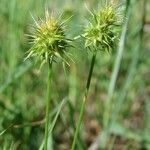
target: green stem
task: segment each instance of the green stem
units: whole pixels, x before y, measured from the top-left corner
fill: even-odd
[[[126,18],[125,22],[122,28],[122,32],[121,35],[118,49],[116,58],[114,66],[113,71],[109,85],[108,92],[108,96],[107,100],[105,104],[105,109],[103,115],[103,124],[104,128],[106,128],[107,129],[109,125],[110,118],[112,106],[112,100],[115,89],[117,79],[121,64],[124,51],[125,47],[126,36],[127,34],[128,25],[131,14],[132,6],[131,6],[127,4],[127,10],[126,15],[125,13]]]
[[[44,150],[47,150],[48,136],[48,131],[49,117],[50,107],[51,93],[51,89],[52,75],[52,62],[49,61],[48,66],[48,77],[47,90],[47,94],[46,109],[46,114],[45,119],[46,117],[45,130],[45,137]]]
[[[92,59],[89,73],[87,82],[86,86],[86,90],[84,95],[81,107],[78,121],[77,126],[74,137],[73,142],[71,148],[71,150],[74,150],[75,148],[77,138],[81,125],[83,117],[85,106],[86,101],[88,94],[91,81],[91,79],[92,75],[95,62],[96,57],[96,53],[94,53]]]
[[[138,37],[136,41],[137,45],[135,46],[133,47],[135,47],[133,51],[132,57],[133,57],[128,70],[129,70],[125,81],[123,85],[123,87],[120,93],[121,93],[119,97],[118,95],[118,99],[116,99],[116,106],[113,111],[113,114],[111,118],[111,122],[115,123],[117,119],[117,117],[118,117],[125,101],[126,96],[129,89],[131,85],[135,75],[136,71],[139,58],[139,52],[142,48],[143,36],[144,33],[143,33],[146,14],[146,10],[147,0],[144,0],[143,3],[143,4],[141,8],[142,15],[141,28],[140,32],[138,31],[137,30],[138,34],[137,37],[138,35]]]

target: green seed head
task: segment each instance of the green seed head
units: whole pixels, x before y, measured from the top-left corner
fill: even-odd
[[[66,62],[66,59],[65,59],[67,55],[66,52],[67,49],[70,45],[71,40],[66,38],[64,28],[64,24],[65,22],[56,21],[56,19],[48,14],[47,12],[46,15],[45,20],[35,21],[34,31],[32,35],[30,35],[31,39],[32,46],[26,58],[25,59],[29,58],[30,57],[35,57],[41,60],[43,65],[44,62],[51,61],[55,61],[56,58],[60,58],[62,61]]]
[[[97,18],[101,20],[99,20],[101,24],[111,25],[116,23],[118,20],[117,19],[117,15],[115,9],[114,10],[113,6],[109,5],[108,6],[104,6],[106,7],[100,11],[98,15],[99,18]]]
[[[92,18],[89,22],[88,26],[85,30],[85,32],[83,35],[83,36],[85,39],[85,47],[89,48],[95,51],[96,50],[104,50],[108,52],[110,52],[113,48],[114,50],[115,42],[118,37],[118,31],[117,29],[120,25],[121,27],[121,20],[120,15],[117,10],[113,5],[109,4],[110,5],[105,5],[100,11],[95,13],[90,13],[92,14]]]

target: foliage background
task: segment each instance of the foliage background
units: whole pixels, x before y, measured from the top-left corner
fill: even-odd
[[[72,15],[72,19],[68,22],[68,36],[73,38],[82,32],[89,14],[85,7],[85,1],[79,0],[74,1],[72,0],[46,0],[48,1],[40,0],[0,0],[0,90],[0,149],[38,149],[43,139],[44,127],[45,104],[47,71],[46,65],[39,73],[38,66],[33,60],[24,62],[25,53],[30,47],[27,36],[24,34],[30,33],[30,27],[33,23],[31,15],[36,16],[44,17],[45,6],[54,11],[55,16],[64,12],[64,19]],[[109,137],[107,149],[150,149],[150,140],[149,136],[150,130],[150,77],[150,24],[150,5],[148,0],[145,9],[142,9],[144,0],[134,0],[131,8],[131,14],[127,28],[127,32],[124,52],[111,103],[111,112],[110,110],[111,120],[109,123],[112,129]],[[55,64],[53,75],[54,79],[53,86],[53,100],[52,117],[56,109],[64,97],[68,99],[60,113],[53,131],[53,139],[52,146],[56,149],[69,149],[72,140],[76,122],[82,98],[84,91],[91,58],[91,53],[84,49],[83,39],[75,41],[74,48],[69,49],[76,63],[71,63],[71,67],[67,69],[67,74],[65,75],[63,68],[60,64]],[[108,90],[111,77],[118,50],[116,49],[111,55],[100,52],[97,57],[96,65],[94,71],[90,93],[86,107],[86,112],[83,125],[78,142],[78,149],[84,149],[89,148],[96,143],[96,139],[101,136],[104,130],[103,124],[104,116],[104,106],[107,100]],[[97,9],[98,0],[87,0],[86,2],[90,10]],[[120,99],[124,99],[117,117],[114,112],[119,109],[120,103]],[[143,11],[147,17],[142,25],[142,15]],[[125,6],[126,1],[121,0],[122,5]],[[113,124],[113,117],[117,118]],[[141,36],[141,28],[144,30]]]

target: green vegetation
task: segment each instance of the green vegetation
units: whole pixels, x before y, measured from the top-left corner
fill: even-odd
[[[25,0],[20,1],[14,0],[0,0],[0,21],[1,25],[0,36],[0,149],[5,150],[9,149],[14,150],[38,149],[42,150],[44,146],[44,140],[47,139],[48,150],[57,149],[64,150],[75,149],[80,150],[91,149],[133,149],[137,150],[142,149],[150,149],[150,139],[149,135],[150,131],[150,85],[150,72],[149,68],[150,64],[150,29],[149,23],[150,19],[150,4],[148,0],[121,0],[119,5],[115,5],[115,11],[119,17],[115,16],[109,7],[103,11],[104,4],[96,0],[87,0],[86,3],[81,0],[48,0]],[[49,40],[45,40],[45,33],[43,39],[37,43],[29,43],[31,39],[34,41],[35,36],[42,36],[42,32],[36,31],[31,27],[35,25],[33,18],[39,23],[45,16],[45,8],[58,21],[58,25],[65,25],[64,30],[60,29],[57,33],[61,36],[53,36],[55,40],[51,40],[52,33],[45,32],[50,35]],[[98,11],[102,21],[103,20],[116,26],[114,31],[114,27],[106,28],[103,25],[101,30],[95,26],[95,20],[86,28],[92,18]],[[101,41],[100,34],[106,36],[102,31],[111,36],[111,39],[105,37],[104,43]],[[48,68],[47,58],[52,58],[51,56],[57,57]],[[64,50],[62,54],[57,52],[53,48],[57,46]],[[51,45],[51,51],[48,51],[50,47],[43,48],[43,42],[47,45]],[[28,55],[29,57],[37,55],[37,59],[32,58],[24,60]],[[46,107],[50,107],[47,112],[47,118],[45,121]],[[107,13],[108,11],[112,19],[108,21]],[[83,103],[83,97],[85,97],[87,103]],[[124,19],[114,23],[118,18]],[[39,46],[42,47],[39,51],[36,51]],[[48,82],[46,79],[49,71]],[[45,127],[46,123],[46,133],[44,136]],[[68,62],[68,56],[72,60]],[[100,15],[102,12],[107,15]],[[50,80],[51,84],[47,87]],[[44,29],[48,29],[47,25]],[[30,51],[27,55],[28,49]],[[48,103],[45,102],[46,98]]]

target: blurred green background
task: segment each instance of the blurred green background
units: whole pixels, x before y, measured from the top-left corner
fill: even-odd
[[[125,9],[127,2],[131,2],[128,7],[126,17],[124,10],[123,14],[125,18],[123,25],[126,30],[124,35],[125,39],[119,39],[126,45],[123,47],[119,47],[110,54],[99,52],[97,58],[92,79],[92,81],[82,128],[77,144],[79,150],[85,149],[94,150],[94,146],[104,145],[99,149],[130,150],[150,150],[150,70],[150,0],[123,0],[119,2]],[[44,125],[47,73],[47,69],[45,65],[39,73],[39,66],[32,60],[23,61],[27,51],[31,46],[28,42],[27,34],[31,32],[30,26],[34,24],[31,14],[36,17],[44,17],[45,8],[47,8],[57,16],[63,12],[63,18],[65,19],[72,16],[67,27],[68,37],[72,38],[77,36],[83,32],[89,13],[85,6],[85,2],[90,10],[98,9],[99,0],[32,0],[0,0],[0,149],[23,150],[30,149],[35,150],[40,147],[44,136]],[[52,95],[53,103],[53,108],[50,116],[55,117],[58,107],[63,99],[67,99],[60,112],[54,127],[52,134],[51,145],[51,149],[65,150],[69,150],[72,140],[85,88],[87,75],[90,67],[91,53],[86,51],[84,47],[84,39],[79,39],[74,42],[74,48],[70,48],[70,52],[73,56],[75,63],[71,63],[65,74],[61,63],[54,64],[53,77],[53,91]],[[122,48],[123,50],[117,78],[109,106],[109,110],[105,110],[105,106],[110,89],[110,83],[118,55],[118,51]],[[110,118],[109,125],[110,129],[105,129],[103,122],[105,119],[104,111],[108,111]],[[105,133],[109,133],[106,139]],[[126,20],[130,21],[125,25]],[[123,36],[123,29],[120,35]]]

